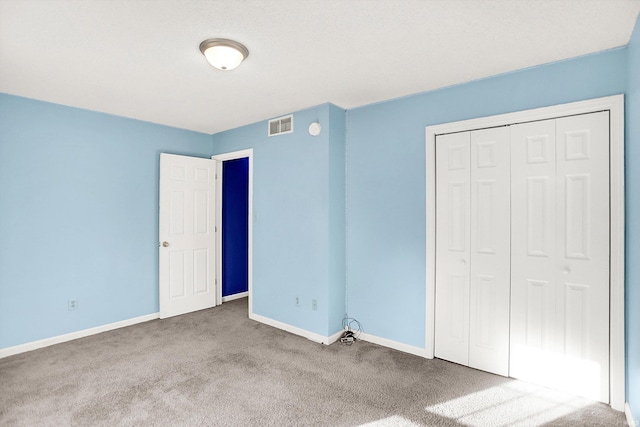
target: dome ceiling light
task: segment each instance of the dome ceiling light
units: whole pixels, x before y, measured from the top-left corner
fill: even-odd
[[[239,66],[242,61],[248,57],[249,53],[248,49],[240,43],[232,40],[219,38],[214,38],[212,39],[207,39],[200,44],[200,50],[210,64],[214,67],[220,70],[227,71],[232,70]]]

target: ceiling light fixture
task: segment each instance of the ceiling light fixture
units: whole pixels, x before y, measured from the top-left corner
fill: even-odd
[[[238,42],[231,40],[219,38],[215,38],[213,39],[207,39],[200,44],[200,50],[210,64],[216,68],[225,71],[231,70],[237,67],[249,55],[249,51],[245,46]]]

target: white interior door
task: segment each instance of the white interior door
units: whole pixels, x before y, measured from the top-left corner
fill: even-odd
[[[442,359],[465,365],[469,365],[469,274],[470,252],[470,132],[464,132],[438,136],[436,140],[436,305],[435,356]]]
[[[475,368],[507,376],[509,364],[510,260],[510,173],[509,130],[507,126],[471,132],[471,212],[470,245],[469,366]]]
[[[437,136],[436,141],[436,225],[436,318],[435,355],[440,358],[502,375],[508,375],[509,340],[510,234],[509,187],[509,132],[506,127]]]
[[[516,377],[605,402],[609,400],[609,112],[601,112],[512,126],[512,298],[510,375]]]
[[[216,302],[215,279],[215,184],[216,164],[214,160],[167,154],[161,153],[160,160],[159,261],[159,283],[160,317],[165,318],[215,306]]]
[[[512,184],[511,192],[512,204],[512,246],[511,293],[512,303],[510,349],[510,376],[530,381],[550,382],[556,372],[544,368],[550,361],[541,363],[543,355],[553,355],[555,351],[556,275],[557,264],[556,257],[557,216],[556,211],[556,146],[555,119],[511,126]]]

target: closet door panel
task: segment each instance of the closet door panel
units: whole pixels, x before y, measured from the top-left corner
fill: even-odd
[[[594,113],[558,119],[556,125],[557,157],[558,233],[557,245],[558,263],[556,268],[559,287],[557,295],[557,332],[559,363],[565,381],[558,386],[565,390],[608,403],[609,377],[609,145],[609,112]]]
[[[436,314],[435,353],[436,357],[462,364],[467,365],[469,354],[469,257],[470,203],[470,137],[467,131],[463,133],[438,136],[436,140],[436,251]]]
[[[504,127],[471,132],[471,189],[470,270],[470,306],[469,366],[502,375],[508,375],[509,338],[510,252],[510,180],[509,129]]]
[[[609,139],[608,111],[512,126],[512,283],[510,376],[605,402],[609,401]]]
[[[546,368],[556,352],[556,296],[557,292],[556,271],[557,266],[556,253],[557,218],[556,211],[556,142],[555,119],[511,126],[511,323],[509,376],[535,382],[552,380],[555,374]]]

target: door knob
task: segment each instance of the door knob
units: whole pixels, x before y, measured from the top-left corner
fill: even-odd
[[[169,242],[165,241],[163,241],[162,244],[163,247],[169,247]]]
[[[570,273],[571,271],[570,267],[565,267],[563,271],[565,275]]]
[[[461,259],[460,262],[461,265],[466,265],[466,261],[465,259]]]

